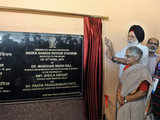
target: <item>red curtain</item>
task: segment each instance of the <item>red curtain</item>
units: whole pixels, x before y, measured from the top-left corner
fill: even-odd
[[[84,65],[83,63],[84,71],[84,90],[85,100],[87,105],[88,115],[88,119],[91,120],[100,120],[102,115],[101,116],[102,108],[102,22],[100,18],[96,18],[86,17],[84,19]]]

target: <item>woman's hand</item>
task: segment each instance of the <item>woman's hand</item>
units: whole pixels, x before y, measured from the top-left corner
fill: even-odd
[[[120,106],[124,105],[124,98],[125,97],[121,96],[119,89],[117,92],[117,96],[118,102],[120,105]]]
[[[124,105],[124,96],[123,98],[120,94],[120,96],[118,96],[118,100],[121,108],[122,105]]]

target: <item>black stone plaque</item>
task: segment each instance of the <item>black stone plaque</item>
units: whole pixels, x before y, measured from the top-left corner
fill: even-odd
[[[82,65],[83,37],[82,35],[62,34],[35,33],[21,32],[9,32],[1,31],[0,34],[0,102],[18,101],[31,100],[43,99],[54,98],[58,98],[73,97],[82,96]]]

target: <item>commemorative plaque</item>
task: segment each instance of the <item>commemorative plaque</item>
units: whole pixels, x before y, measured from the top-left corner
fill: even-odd
[[[82,80],[82,65],[83,37],[82,35],[62,34],[35,33],[23,32],[11,32],[1,31],[0,34],[0,102],[20,101],[27,100],[45,99],[52,98],[61,98],[78,96],[82,96],[82,87],[83,89]]]

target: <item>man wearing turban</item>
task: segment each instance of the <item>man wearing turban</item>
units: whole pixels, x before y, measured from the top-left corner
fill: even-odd
[[[121,76],[122,73],[125,66],[125,65],[130,64],[128,63],[130,62],[125,59],[122,58],[125,58],[125,53],[128,47],[135,46],[141,49],[143,53],[143,55],[140,61],[140,63],[141,63],[147,66],[148,62],[148,57],[149,51],[147,47],[141,44],[143,41],[145,37],[145,34],[143,28],[139,25],[134,25],[130,27],[128,34],[128,45],[120,51],[114,55],[116,56],[114,58],[112,54],[112,60],[115,62],[121,63],[120,66],[119,76]]]

